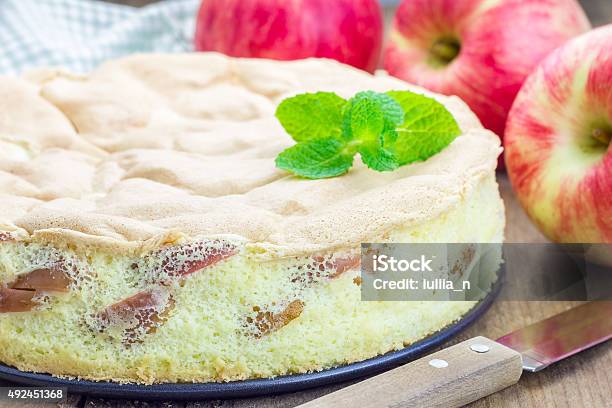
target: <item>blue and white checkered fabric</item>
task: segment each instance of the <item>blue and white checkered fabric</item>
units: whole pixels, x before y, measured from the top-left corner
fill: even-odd
[[[137,8],[106,3],[94,0],[0,0],[0,74],[18,74],[30,68],[60,66],[75,72],[87,72],[106,60],[137,52],[177,52],[193,50],[192,42],[195,21],[199,0],[168,0],[141,8]]]

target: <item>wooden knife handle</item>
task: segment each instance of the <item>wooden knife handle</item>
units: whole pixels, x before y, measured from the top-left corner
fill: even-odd
[[[503,389],[518,382],[522,372],[522,362],[520,353],[484,337],[476,337],[407,364],[304,404],[299,407],[328,407],[341,408],[392,407],[396,408],[411,407],[459,407]]]

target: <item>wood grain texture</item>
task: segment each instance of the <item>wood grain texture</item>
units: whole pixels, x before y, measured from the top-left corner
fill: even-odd
[[[395,407],[408,408],[430,407],[435,408],[456,408],[497,392],[517,382],[522,374],[522,365],[520,353],[484,337],[477,336],[389,371],[302,405],[298,408],[353,408],[357,405],[361,408]],[[481,353],[471,349],[472,345],[489,348]],[[431,365],[435,361],[446,365]]]

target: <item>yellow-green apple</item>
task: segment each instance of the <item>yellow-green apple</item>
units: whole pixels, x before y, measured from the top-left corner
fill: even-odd
[[[508,112],[516,95],[527,76],[546,55],[569,39],[588,30],[590,25],[583,11],[576,0],[404,0],[399,7],[384,55],[384,67],[390,74],[440,93],[458,95],[473,109],[484,125],[502,137]]]
[[[515,191],[528,214],[548,237],[557,242],[612,243],[612,24],[578,37],[552,53],[529,77],[520,91],[510,111],[506,131],[505,159],[509,175]]]
[[[203,0],[198,14],[195,38],[195,46],[197,51],[218,51],[231,56],[265,58],[284,60],[290,60],[312,57],[331,58],[371,72],[377,67],[382,45],[382,13],[379,0]]]

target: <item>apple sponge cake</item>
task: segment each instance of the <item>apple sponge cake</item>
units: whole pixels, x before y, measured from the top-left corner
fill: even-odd
[[[361,301],[359,282],[360,242],[501,242],[505,217],[494,173],[501,148],[497,137],[482,127],[474,115],[459,98],[428,94],[447,106],[463,132],[444,150],[426,161],[385,173],[375,173],[358,162],[345,176],[308,181],[275,168],[274,157],[293,143],[273,115],[280,100],[301,92],[332,91],[347,98],[361,90],[385,91],[407,89],[422,93],[427,92],[382,74],[373,75],[327,60],[284,62],[230,58],[213,54],[139,55],[111,62],[84,76],[44,69],[18,78],[3,78],[0,90],[0,361],[19,369],[87,379],[142,383],[223,381],[309,372],[365,359],[408,345],[462,317],[475,302],[395,302]]]

